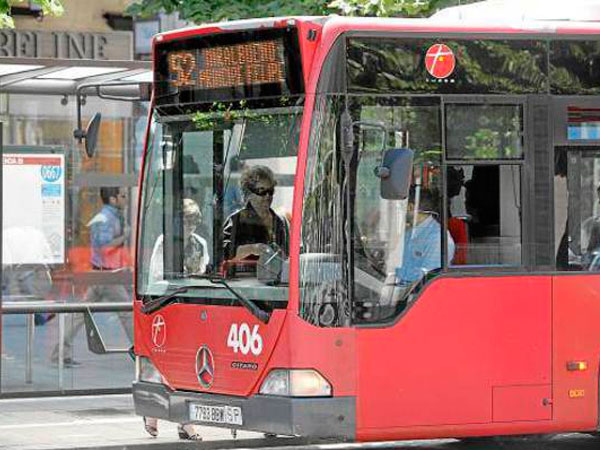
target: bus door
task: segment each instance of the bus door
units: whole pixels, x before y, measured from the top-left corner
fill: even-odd
[[[573,271],[596,271],[599,266],[596,257],[600,247],[597,243],[596,229],[595,224],[600,213],[600,103],[596,97],[560,97],[554,99],[554,171],[555,249],[558,269]]]
[[[596,272],[600,270],[600,204],[600,148],[567,148],[556,148],[557,170],[555,177],[556,226],[557,264],[560,268],[568,268],[572,271],[579,271]],[[565,171],[561,170],[564,164]]]
[[[358,429],[374,437],[379,430],[402,427],[528,422],[551,419],[551,280],[550,276],[528,277],[525,267],[535,254],[528,244],[527,224],[535,220],[526,205],[530,204],[529,173],[536,173],[536,163],[548,170],[542,156],[550,154],[547,132],[543,144],[536,143],[537,136],[527,126],[534,120],[544,120],[548,129],[548,105],[527,98],[409,97],[361,99],[360,120],[383,120],[390,131],[387,141],[398,147],[410,147],[415,153],[411,193],[407,200],[372,199],[372,190],[363,189],[374,170],[369,168],[368,149],[361,150],[356,179],[355,220],[359,238],[355,240],[355,299],[359,324],[357,336],[359,401],[358,406]],[[373,299],[373,288],[368,289],[368,276],[384,280],[378,299]],[[448,222],[456,217],[463,236],[453,236]],[[379,305],[368,310],[368,302]]]

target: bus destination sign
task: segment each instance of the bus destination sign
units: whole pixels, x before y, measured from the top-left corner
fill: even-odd
[[[284,48],[283,41],[279,39],[239,43],[238,44],[187,50],[172,51],[167,55],[169,76],[168,80],[171,85],[178,88],[186,87],[200,89],[216,89],[276,83],[281,84],[286,82]]]

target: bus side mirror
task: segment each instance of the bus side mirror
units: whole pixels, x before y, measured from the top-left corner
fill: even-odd
[[[94,116],[89,123],[86,130],[85,141],[85,148],[87,156],[91,158],[95,155],[97,144],[99,130],[101,119],[101,113],[97,112]]]
[[[410,185],[414,155],[414,151],[404,148],[398,148],[396,149],[390,149],[386,150],[383,156],[381,165],[375,169],[375,175],[380,178],[380,192],[381,198],[389,200],[403,200],[408,197]]]
[[[90,121],[85,131],[78,127],[74,132],[74,137],[80,141],[85,140],[85,143],[84,143],[86,155],[91,158],[95,155],[97,143],[99,129],[101,120],[101,113],[97,112]]]

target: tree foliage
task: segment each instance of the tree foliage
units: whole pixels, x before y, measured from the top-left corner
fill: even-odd
[[[273,0],[271,1],[255,0],[138,0],[128,8],[127,12],[134,16],[151,17],[161,12],[169,14],[178,12],[181,19],[196,23],[213,22],[224,20],[243,19],[248,18],[293,15],[321,15],[327,13],[327,2],[319,0],[297,0],[293,2]]]
[[[295,15],[321,15],[334,13],[351,16],[410,17],[422,17],[427,16],[439,9],[449,6],[460,4],[471,3],[478,0],[297,0],[293,2],[282,0],[136,0],[126,11],[134,16],[151,17],[161,12],[170,13],[178,12],[181,19],[197,23],[250,18]]]
[[[20,1],[0,0],[0,28],[14,28],[14,22],[10,14],[11,6],[17,5],[24,2]],[[63,14],[64,10],[61,0],[32,0],[32,2],[40,6],[44,15],[48,15],[59,16]]]

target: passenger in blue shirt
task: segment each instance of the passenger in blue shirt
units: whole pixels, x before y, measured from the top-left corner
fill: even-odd
[[[410,284],[421,279],[429,272],[441,267],[441,236],[442,228],[440,223],[439,202],[430,191],[422,190],[420,195],[419,210],[417,214],[415,227],[411,228],[413,217],[408,218],[408,225],[405,238],[402,263],[401,267],[397,268],[396,273],[398,281],[402,284]],[[447,237],[448,259],[450,262],[454,255],[455,245],[449,231]]]
[[[123,213],[128,203],[127,189],[122,187],[104,187],[99,190],[103,205],[99,212],[86,224],[90,228],[91,254],[90,261],[93,270],[111,272],[125,268],[125,256],[128,250],[125,246],[129,237],[129,228],[125,224]],[[129,287],[118,282],[113,284],[108,279],[104,284],[90,285],[85,295],[84,302],[117,302],[124,303],[131,302],[132,298]],[[63,365],[68,368],[81,364],[73,358],[73,343],[75,338],[84,324],[83,316],[79,314],[74,314],[71,326],[65,333],[63,341],[64,348]],[[118,316],[128,338],[133,342],[133,325],[131,314],[126,312],[118,312]],[[59,358],[58,343],[51,353],[51,362],[58,363]]]
[[[113,270],[123,267],[123,248],[129,233],[124,221],[123,211],[126,206],[128,197],[126,189],[114,187],[115,188],[101,188],[100,192],[103,203],[102,209],[92,218],[88,224],[90,229],[91,243],[91,261],[92,267],[96,270]]]

